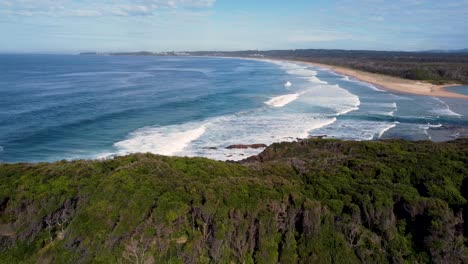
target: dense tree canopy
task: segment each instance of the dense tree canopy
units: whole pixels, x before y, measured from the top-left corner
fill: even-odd
[[[468,261],[466,220],[468,209],[468,139],[444,143],[393,141],[359,142],[315,139],[290,143],[281,143],[270,146],[262,153],[239,163],[219,162],[201,158],[185,158],[140,154],[99,161],[64,161],[53,163],[0,165],[0,263],[358,263],[362,262],[373,263],[464,263]]]

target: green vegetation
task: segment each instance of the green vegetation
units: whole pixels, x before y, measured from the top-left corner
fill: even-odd
[[[468,181],[468,139],[444,143],[393,141],[361,142],[313,139],[298,142],[273,144],[259,155],[238,163],[219,162],[201,158],[180,158],[141,154],[100,161],[81,161],[32,164],[0,164],[0,263],[361,263],[468,263],[467,243]]]
[[[464,51],[450,53],[444,52],[405,52],[383,51],[362,51],[307,49],[302,50],[247,51],[223,52],[192,52],[191,55],[220,56],[251,57],[262,56],[266,58],[298,60],[299,61],[313,62],[346,67],[369,72],[387,75],[414,80],[421,80],[431,82],[435,84],[448,84],[455,83],[468,84],[468,53]]]

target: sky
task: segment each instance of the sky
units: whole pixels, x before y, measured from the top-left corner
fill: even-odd
[[[435,49],[455,49],[468,48],[468,0],[320,0],[97,0],[0,0],[0,53],[32,52],[49,53],[74,53],[90,51],[103,52],[136,51],[148,51],[247,50],[292,49],[311,48],[336,49],[397,50],[413,51]]]

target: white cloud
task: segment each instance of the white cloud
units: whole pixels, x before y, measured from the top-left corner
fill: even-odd
[[[102,1],[102,3],[95,1],[83,1],[81,2],[70,0],[0,0],[0,13],[21,16],[30,16],[34,15],[51,16],[141,16],[148,16],[159,10],[176,9],[194,9],[207,8],[212,7],[217,0],[128,0]]]
[[[153,11],[150,7],[142,5],[124,5],[120,6],[116,6],[109,12],[114,15],[123,16],[132,16],[147,15],[151,15]]]

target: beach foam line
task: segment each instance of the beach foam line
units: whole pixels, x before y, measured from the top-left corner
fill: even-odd
[[[366,105],[378,106],[382,107],[391,108],[397,108],[397,104],[396,102],[390,103],[374,102],[366,102]]]
[[[390,103],[379,103],[367,102],[364,104],[380,107],[387,108],[391,108],[391,110],[386,110],[388,109],[373,111],[369,111],[369,113],[378,115],[389,116],[394,116],[394,115],[398,109],[397,104],[396,102]]]
[[[398,109],[395,109],[391,111],[386,113],[386,115],[390,116],[394,116],[394,115],[397,110]]]
[[[266,104],[273,107],[280,108],[278,107],[283,107],[298,99],[300,95],[300,93],[296,93],[294,94],[290,94],[274,97],[264,103]]]
[[[118,155],[124,155],[132,153],[150,153],[171,156],[183,150],[193,141],[202,136],[206,130],[206,125],[202,125],[198,127],[186,130],[182,130],[186,127],[177,126],[157,127],[143,128],[131,133],[128,138],[122,141],[116,143],[113,145],[119,149]]]
[[[310,82],[320,84],[324,84],[324,85],[328,84],[328,82],[321,80],[315,76],[310,76],[312,77],[304,77],[304,79],[308,80]]]
[[[315,85],[308,88],[305,91],[301,92],[301,100],[310,105],[314,107],[320,107],[328,109],[332,112],[327,114],[336,116],[346,114],[352,111],[358,110],[361,103],[359,97],[338,85],[331,85]]]
[[[344,110],[342,110],[336,113],[336,116],[344,115],[353,111],[356,111],[360,109],[357,105],[356,107],[352,107]]]
[[[381,92],[385,92],[387,91],[378,88],[374,85],[373,84],[362,81],[352,78],[350,76],[340,75],[344,77],[341,79],[350,82],[357,83],[367,87],[375,91]]]
[[[315,130],[331,125],[337,121],[337,118],[335,117],[332,118],[327,120],[325,120],[321,123],[317,123],[310,127],[310,129],[306,132],[309,133]]]
[[[307,65],[302,65],[297,63],[278,61],[271,61],[271,62],[280,66],[289,74],[292,75],[300,76],[300,78],[302,78],[314,83],[321,84],[328,84],[327,82],[323,81],[316,77],[318,73],[317,71],[313,70]]]
[[[345,107],[342,109],[336,109],[336,114],[337,116],[346,114],[360,109],[361,102],[359,97],[338,85],[332,85],[329,87],[334,87],[332,88],[336,89],[336,93],[341,93],[343,97],[347,97],[343,98],[341,103],[340,104],[341,107]],[[346,99],[346,103],[345,104],[345,99]]]
[[[367,87],[375,91],[382,92],[386,92],[388,91],[384,90],[378,88],[374,85],[370,83],[358,80],[351,76],[346,75],[338,73],[331,69],[327,68],[320,68],[323,70],[333,74],[337,76],[341,77],[341,80],[349,82],[357,83]]]
[[[382,136],[388,131],[393,128],[397,126],[398,123],[396,123],[398,122],[394,123],[384,128],[379,134],[377,138],[380,139],[381,139]]]
[[[316,76],[317,74],[317,72],[313,70],[308,69],[305,67],[300,67],[298,64],[297,66],[299,67],[292,69],[287,69],[287,73],[293,75],[298,75],[307,77],[310,76]]]
[[[449,105],[439,98],[435,97],[433,97],[435,100],[441,103],[441,109],[434,109],[432,112],[436,114],[439,114],[445,116],[449,116],[462,117],[462,115],[455,112],[450,109]]]

